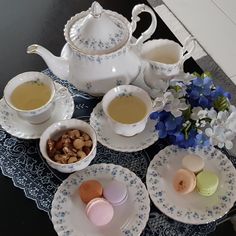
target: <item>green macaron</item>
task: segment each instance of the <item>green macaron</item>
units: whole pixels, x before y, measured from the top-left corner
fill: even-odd
[[[219,183],[219,179],[217,175],[215,173],[208,171],[205,170],[201,172],[197,175],[196,181],[197,179],[197,189],[199,193],[200,194],[204,196],[210,196],[214,194],[217,189]]]

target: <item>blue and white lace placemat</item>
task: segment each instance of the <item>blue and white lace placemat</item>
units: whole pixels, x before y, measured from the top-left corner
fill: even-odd
[[[3,174],[11,178],[15,186],[24,190],[26,197],[34,200],[37,205],[38,209],[42,210],[50,214],[51,203],[55,192],[60,184],[68,175],[60,173],[50,168],[41,156],[38,145],[38,140],[25,140],[14,137],[9,134],[0,127],[0,166]],[[118,164],[131,170],[137,174],[145,184],[146,172],[150,161],[158,151],[165,147],[167,143],[158,141],[158,142],[145,150],[132,153],[123,153],[111,150],[98,143],[97,154],[92,163],[111,163]],[[165,236],[176,235],[190,236],[205,235],[215,230],[217,222],[199,226],[180,223],[169,218],[163,214],[151,203],[151,210],[149,220],[145,229],[141,236],[154,236],[161,235]],[[72,85],[65,81],[60,80],[53,75],[49,70],[43,71],[59,83],[67,87],[73,96],[75,103],[75,109],[73,117],[88,120],[89,116],[93,108],[100,100],[87,94],[80,92]],[[229,155],[228,156],[236,167],[236,159]]]

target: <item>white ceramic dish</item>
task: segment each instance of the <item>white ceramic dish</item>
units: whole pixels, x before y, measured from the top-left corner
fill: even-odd
[[[148,119],[148,121],[144,130],[140,133],[136,135],[131,137],[127,137],[116,134],[110,127],[108,123],[102,108],[101,103],[98,103],[91,114],[90,119],[90,123],[91,125],[95,130],[97,134],[97,138],[100,143],[105,146],[109,148],[117,151],[126,152],[133,152],[142,150],[148,147],[158,140],[158,135],[155,129],[155,121]]]
[[[49,120],[46,121],[40,124],[33,125],[26,121],[20,118],[14,110],[9,107],[3,99],[0,100],[0,124],[7,132],[16,137],[24,139],[38,139],[46,128],[55,122],[62,120],[69,119],[72,117],[74,110],[74,102],[72,96],[68,90],[63,98],[56,100],[55,104],[55,108]],[[57,90],[64,87],[58,83],[55,83]]]
[[[169,146],[162,150],[154,157],[149,166],[147,171],[146,180],[147,187],[151,198],[154,204],[165,214],[171,218],[184,223],[193,224],[205,224],[217,220],[227,213],[233,205],[236,200],[236,170],[228,158],[221,152],[213,147],[204,149],[181,149],[175,146]],[[177,169],[182,168],[181,162],[183,157],[190,153],[194,153],[200,156],[204,159],[205,165],[204,169],[214,172],[219,178],[219,185],[217,190],[211,197],[204,197],[198,194],[196,190],[189,194],[183,195],[175,191],[172,185],[172,180]]]
[[[139,236],[145,227],[149,217],[150,205],[150,200],[145,186],[139,177],[129,170],[118,165],[110,164],[96,164],[86,168],[86,169],[71,174],[60,186],[55,194],[52,204],[51,215],[52,213],[52,220],[55,229],[59,236],[65,235],[70,236],[83,236],[87,235],[100,236],[122,235]],[[83,181],[89,180],[90,179],[96,179],[104,186],[109,183],[110,180],[115,179],[123,182],[126,184],[128,191],[128,199],[123,205],[114,207],[114,216],[111,222],[102,227],[97,227],[90,222],[86,215],[85,210],[86,205],[81,200],[78,193],[78,188]]]
[[[97,141],[96,134],[93,128],[86,122],[81,120],[75,119],[66,119],[68,120],[64,120],[57,122],[54,123],[45,130],[42,134],[40,138],[39,147],[40,147],[40,151],[42,155],[50,166],[55,169],[61,172],[66,173],[71,173],[75,171],[78,171],[87,167],[94,158],[96,155]],[[86,133],[90,136],[91,139],[93,144],[91,148],[90,153],[84,158],[76,162],[68,164],[64,164],[58,163],[54,161],[48,156],[47,149],[47,143],[48,139],[58,140],[59,137],[67,131],[73,129],[77,129]]]

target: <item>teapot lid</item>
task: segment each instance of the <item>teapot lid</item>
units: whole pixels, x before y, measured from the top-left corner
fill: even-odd
[[[98,2],[93,2],[91,8],[87,11],[77,14],[70,19],[67,23],[65,27],[64,32],[66,40],[73,49],[81,53],[85,54],[94,55],[98,55],[107,54],[115,51],[124,46],[127,42],[129,38],[129,28],[128,30],[129,23],[126,18],[117,13],[108,10],[104,10]]]

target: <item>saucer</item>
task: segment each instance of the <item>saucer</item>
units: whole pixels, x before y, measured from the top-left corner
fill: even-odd
[[[74,103],[73,98],[68,90],[66,91],[64,97],[55,101],[55,107],[50,119],[40,124],[31,124],[21,119],[14,110],[11,109],[6,103],[4,99],[0,99],[0,124],[2,128],[12,135],[19,138],[26,139],[38,139],[46,128],[55,122],[62,120],[69,119],[72,117],[74,110]],[[57,89],[65,87],[60,84],[55,82],[55,85]]]
[[[131,137],[127,137],[116,134],[111,128],[108,123],[102,108],[101,102],[96,106],[91,114],[90,119],[90,123],[93,128],[94,128],[97,134],[97,140],[103,145],[109,148],[110,149],[123,152],[133,152],[142,150],[150,146],[155,142],[158,140],[158,135],[155,129],[156,121],[149,119],[143,132],[142,132]]]
[[[89,235],[98,236],[106,236],[117,235],[122,236],[133,235],[137,236],[140,235],[145,227],[149,217],[150,207],[150,201],[146,187],[139,177],[133,172],[128,169],[118,165],[101,163],[103,164],[96,164],[89,166],[85,169],[75,172],[62,182],[55,194],[52,203],[51,214],[54,227],[58,235],[79,236]],[[113,179],[120,181],[126,185],[128,192],[128,197],[125,203],[119,206],[114,206],[114,215],[112,220],[106,225],[101,227],[97,227],[89,221],[85,210],[86,206],[79,197],[78,189],[81,183],[90,179],[95,179],[99,181],[104,188]]]
[[[233,206],[236,199],[236,171],[230,160],[219,150],[212,147],[206,148],[186,149],[182,149],[172,145],[173,146],[168,146],[155,155],[148,168],[146,178],[146,184],[150,197],[157,208],[172,219],[189,224],[204,224],[209,223],[218,219],[225,215]],[[205,163],[204,170],[208,170],[214,172],[219,178],[219,184],[215,193],[209,197],[205,197],[199,194],[196,189],[192,192],[184,195],[176,192],[173,187],[172,182],[175,174],[178,169],[183,168],[181,163],[183,158],[186,154],[194,154],[202,157]]]

